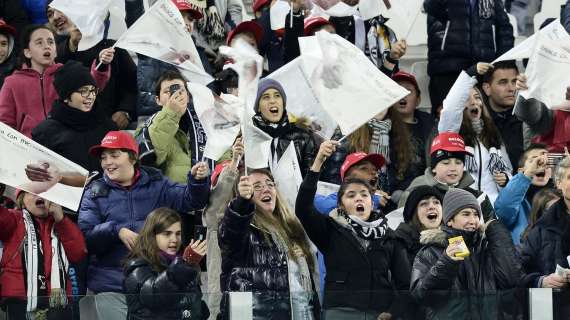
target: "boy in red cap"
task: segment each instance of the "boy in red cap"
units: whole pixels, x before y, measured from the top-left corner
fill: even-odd
[[[398,207],[403,207],[410,192],[416,187],[422,185],[433,186],[437,188],[444,194],[451,188],[458,188],[463,189],[473,194],[477,199],[481,205],[484,221],[496,218],[495,212],[489,199],[485,193],[476,190],[470,187],[475,182],[469,173],[465,171],[465,165],[466,157],[472,157],[473,155],[466,151],[464,140],[459,134],[451,132],[444,132],[436,136],[432,142],[430,154],[431,158],[430,166],[425,171],[424,175],[417,177],[399,199]]]

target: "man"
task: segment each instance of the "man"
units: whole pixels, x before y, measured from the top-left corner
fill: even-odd
[[[495,202],[495,209],[498,218],[507,228],[511,232],[513,243],[520,246],[521,235],[527,227],[529,216],[534,195],[543,188],[548,188],[551,184],[550,179],[552,175],[552,169],[547,166],[548,159],[546,145],[540,144],[533,144],[525,150],[519,162],[518,174],[513,177],[499,194]]]
[[[483,81],[482,88],[486,96],[488,110],[501,136],[501,138],[506,147],[509,159],[512,164],[517,163],[520,158],[527,143],[523,133],[523,123],[512,113],[516,98],[516,84],[518,73],[517,67],[514,61],[502,61],[493,65],[494,67],[487,72],[483,77]]]
[[[474,156],[465,150],[465,144],[463,139],[459,134],[450,132],[444,132],[435,137],[431,146],[430,157],[431,155],[430,167],[426,168],[424,175],[417,177],[399,199],[398,207],[403,207],[410,192],[416,187],[422,185],[433,186],[437,188],[444,194],[451,188],[459,188],[468,191],[476,197],[481,206],[483,220],[488,221],[495,218],[495,213],[492,205],[486,194],[470,187],[475,181],[465,169],[465,161],[467,156]]]

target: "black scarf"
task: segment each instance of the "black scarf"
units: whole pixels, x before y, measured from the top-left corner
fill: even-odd
[[[50,113],[49,118],[56,120],[77,131],[86,131],[96,127],[102,122],[103,118],[102,114],[98,110],[96,102],[90,112],[84,112],[78,109],[69,106],[61,100],[56,100],[53,104],[52,109]]]
[[[386,234],[388,229],[387,220],[377,211],[372,211],[368,221],[361,221],[358,217],[349,215],[343,210],[339,210],[341,214],[357,235],[359,237],[366,240],[373,240],[383,238]]]
[[[283,115],[281,119],[278,123],[271,123],[262,117],[261,113],[256,113],[252,119],[255,125],[263,131],[268,134],[273,138],[278,138],[287,132],[290,128],[290,124],[288,118],[287,112],[284,109]]]

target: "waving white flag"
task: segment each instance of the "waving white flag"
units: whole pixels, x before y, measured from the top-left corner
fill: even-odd
[[[159,0],[124,33],[116,43],[115,46],[141,54],[174,65],[185,75],[188,80],[205,85],[213,81],[213,77],[206,73],[203,67],[198,53],[190,33],[188,33],[181,14],[175,5],[171,0]]]
[[[294,209],[297,195],[302,181],[302,177],[293,141],[291,142],[288,147],[279,160],[276,166],[270,169],[273,175],[279,191],[283,195],[290,207]]]
[[[81,40],[78,45],[78,51],[82,51],[90,49],[98,43],[104,38],[105,20],[109,12],[109,8],[111,4],[111,0],[55,0],[49,4],[49,6],[60,11],[65,14],[70,21],[78,28],[82,35]]]
[[[390,27],[391,27],[399,38],[405,39],[410,36],[410,32],[420,13],[423,5],[423,0],[409,0],[381,1],[377,0],[381,5],[381,9],[382,15],[390,19],[385,23]],[[367,0],[373,2],[375,0]]]

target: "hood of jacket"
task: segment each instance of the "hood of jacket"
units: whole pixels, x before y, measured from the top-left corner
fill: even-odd
[[[479,230],[473,232],[469,232],[450,228],[445,226],[435,229],[425,230],[420,233],[420,243],[423,245],[432,245],[441,247],[445,248],[449,245],[448,240],[449,238],[458,236],[462,236],[469,248],[470,247],[477,243],[481,239],[483,235],[481,231]]]
[[[425,183],[430,186],[434,186],[441,190],[447,191],[450,187],[446,184],[444,184],[435,179],[435,178],[429,167],[425,169],[424,175]],[[463,175],[461,179],[458,184],[453,187],[464,189],[470,186],[475,182],[473,178],[467,171],[463,171]]]

